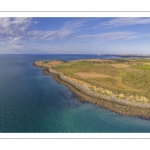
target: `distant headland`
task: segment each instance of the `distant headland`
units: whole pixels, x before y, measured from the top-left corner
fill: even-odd
[[[150,58],[150,54],[97,54],[100,56],[107,56],[105,55],[110,56],[123,57],[137,57]]]

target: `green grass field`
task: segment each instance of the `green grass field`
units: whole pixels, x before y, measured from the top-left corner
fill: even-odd
[[[150,71],[150,65],[137,65],[139,66],[134,66],[134,68],[141,69],[142,70],[146,70]]]
[[[150,65],[146,65],[142,63],[146,62],[150,63],[150,59],[135,59],[131,61],[129,60],[131,59],[114,59],[114,62],[110,63],[102,62],[104,63],[94,63],[89,61],[85,61],[65,62],[53,67],[54,69],[62,72],[66,75],[79,79],[97,86],[98,87],[102,87],[106,89],[108,89],[116,93],[122,93],[122,92],[127,95],[135,95],[144,96],[150,99]],[[88,76],[84,75],[86,73]]]
[[[78,60],[69,62],[51,61],[46,61],[42,63],[47,67],[49,67],[49,66],[55,70],[59,71],[64,73],[64,75],[72,77],[78,79],[96,86],[97,87],[101,87],[105,89],[107,89],[118,95],[123,93],[124,95],[129,96],[143,96],[149,99],[150,102],[150,59],[133,58],[131,59],[128,58],[124,59],[119,59],[101,60],[95,59],[97,60]]]

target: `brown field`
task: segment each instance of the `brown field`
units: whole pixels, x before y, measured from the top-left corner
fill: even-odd
[[[110,89],[114,91],[121,91],[132,92],[130,91],[135,92],[142,92],[142,90],[137,89],[133,87],[131,87],[122,83],[122,78],[120,77],[113,77],[107,78],[109,77],[105,78],[101,78],[103,77],[99,78],[98,77],[96,78],[86,78],[86,80],[94,85],[96,85],[98,87],[102,87],[108,89]]]
[[[144,65],[150,65],[150,63],[144,63]]]
[[[111,77],[111,76],[103,74],[93,73],[89,73],[77,72],[78,73],[73,73],[76,75],[82,78],[98,78],[96,77],[101,78],[106,78]]]
[[[112,64],[110,65],[116,68],[126,68],[130,66],[126,64],[125,64]]]
[[[126,91],[131,92],[129,91],[136,92],[142,92],[142,90],[135,88],[137,87],[132,87],[127,85],[122,82],[123,77],[119,75],[120,74],[116,72],[115,75],[112,76],[112,72],[115,71],[119,71],[119,70],[125,73],[126,72],[140,72],[141,70],[135,68],[131,68],[129,65],[122,63],[113,63],[105,65],[105,63],[107,60],[95,59],[92,59],[85,61],[79,60],[73,61],[68,63],[64,63],[55,61],[51,61],[50,64],[50,65],[56,69],[57,69],[57,65],[59,67],[60,71],[66,72],[69,77],[69,74],[73,77],[84,80],[93,84],[99,87],[103,87],[114,90],[121,91]],[[96,65],[92,64],[93,61],[103,61],[103,63],[97,64]],[[75,63],[78,66],[74,66]],[[113,62],[112,61],[112,60],[109,60],[109,61]],[[89,62],[88,64],[85,62]],[[89,63],[91,62],[91,66]],[[81,69],[82,67],[82,71],[81,73]],[[84,66],[82,65],[85,64]],[[108,66],[108,70],[107,68]],[[63,68],[64,67],[66,68]]]
[[[135,68],[127,67],[128,68],[124,68],[122,69],[126,72],[143,72],[140,70]]]
[[[114,62],[114,60],[112,60],[106,59],[108,60],[100,59],[83,59],[79,60],[75,60],[71,62],[81,62],[85,61],[90,62]]]
[[[113,76],[97,73],[88,73],[78,72],[73,74],[76,75],[80,78],[85,79],[88,81],[91,81],[89,82],[94,83],[94,85],[100,86],[108,88],[108,87],[114,89],[130,91],[138,92],[142,92],[142,90],[139,90],[132,87],[126,85],[122,83],[122,77],[111,77]]]
[[[64,62],[60,61],[56,61],[58,60],[54,61],[56,60],[52,61],[48,62],[50,63],[46,63],[48,64],[52,67],[54,67]]]

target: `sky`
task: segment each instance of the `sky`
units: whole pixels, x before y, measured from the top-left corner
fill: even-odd
[[[0,54],[150,54],[150,18],[136,18],[132,17],[128,18],[125,17],[121,18],[106,18],[102,17],[96,18],[87,18],[89,17],[81,18],[68,18],[70,17],[62,18],[57,17],[45,18],[27,18],[23,17],[11,18],[3,17],[5,18],[0,18]]]

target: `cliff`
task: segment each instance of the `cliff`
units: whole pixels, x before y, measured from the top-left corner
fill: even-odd
[[[143,97],[144,96],[138,97],[126,97],[122,94],[118,95],[113,94],[112,92],[106,89],[100,88],[102,87],[97,87],[95,86],[78,79],[70,77],[66,75],[65,75],[61,72],[52,69],[50,65],[45,65],[41,62],[43,61],[38,61],[33,65],[40,67],[45,68],[44,71],[45,74],[49,74],[53,75],[54,79],[60,83],[67,85],[70,89],[72,91],[78,96],[79,96],[81,101],[87,102],[91,102],[100,106],[116,112],[122,114],[130,116],[138,116],[150,119],[150,105],[148,102],[147,98]],[[141,101],[142,98],[142,103]]]

